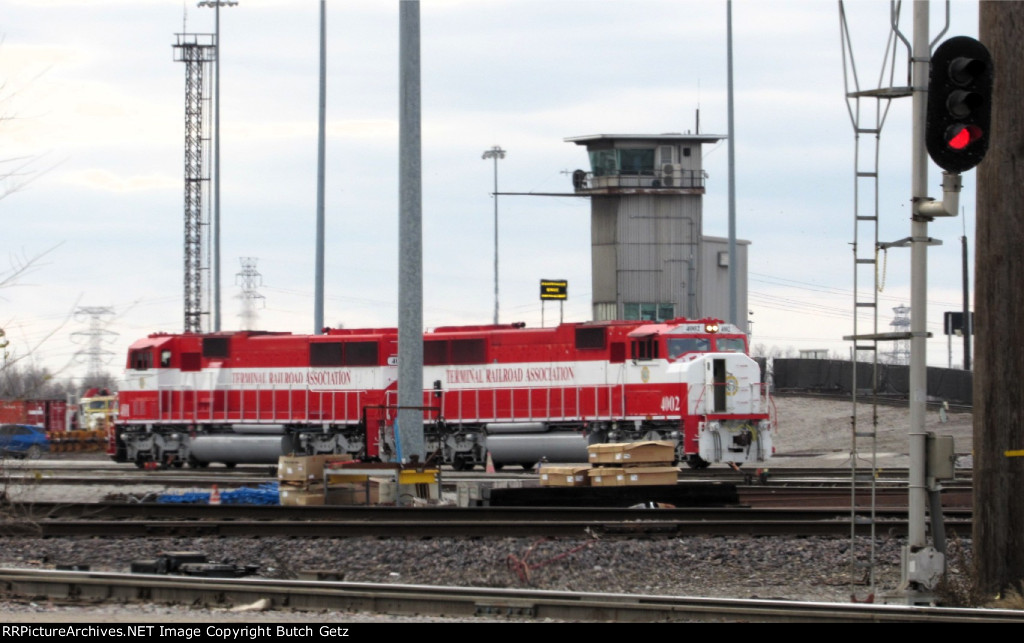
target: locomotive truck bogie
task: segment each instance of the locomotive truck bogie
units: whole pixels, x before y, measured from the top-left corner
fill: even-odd
[[[677,443],[676,458],[691,464],[760,462],[770,457],[775,413],[756,362],[746,355],[746,337],[735,327],[713,320],[677,320],[661,323],[618,321],[562,324],[556,327],[529,329],[520,324],[438,328],[424,334],[423,427],[427,456],[462,470],[493,463],[532,466],[539,461],[562,462],[587,461],[587,444],[666,439]],[[119,395],[118,423],[109,443],[114,459],[170,466],[272,461],[284,453],[335,453],[368,460],[391,458],[396,451],[393,423],[397,413],[397,329],[328,329],[316,336],[261,332],[156,334],[135,343],[129,351],[125,382]]]

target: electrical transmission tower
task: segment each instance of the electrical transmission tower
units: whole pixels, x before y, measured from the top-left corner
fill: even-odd
[[[102,368],[114,356],[114,352],[107,350],[102,346],[113,341],[118,333],[108,330],[104,327],[109,318],[115,314],[112,307],[79,307],[74,314],[75,320],[81,322],[88,319],[89,327],[88,331],[77,331],[72,333],[72,342],[85,344],[85,347],[75,352],[75,359],[87,365],[86,382],[97,381],[104,376]]]
[[[243,257],[240,260],[242,271],[236,274],[236,284],[241,285],[242,291],[239,297],[242,301],[242,311],[240,315],[242,322],[242,330],[253,330],[256,319],[256,301],[266,299],[256,289],[262,285],[262,276],[256,269],[257,258]]]
[[[203,289],[204,274],[209,281],[209,261],[210,243],[203,229],[209,225],[209,216],[203,206],[204,196],[209,190],[210,181],[208,165],[209,137],[204,137],[204,127],[209,125],[209,112],[203,108],[209,100],[211,75],[207,71],[216,57],[216,47],[213,34],[177,34],[177,42],[174,46],[175,61],[186,63],[184,186],[184,331],[189,332],[202,332],[202,316],[209,316],[209,288]]]
[[[894,333],[899,333],[900,337],[904,337],[908,335],[911,327],[911,308],[901,304],[902,305],[892,308],[896,316],[890,324]],[[893,342],[892,348],[888,355],[890,364],[901,365],[908,365],[910,362],[910,339],[899,339]]]

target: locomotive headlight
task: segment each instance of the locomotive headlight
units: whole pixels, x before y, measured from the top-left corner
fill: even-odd
[[[706,323],[705,326],[705,332],[710,333],[715,333],[719,332],[719,328],[718,324],[714,323]]]

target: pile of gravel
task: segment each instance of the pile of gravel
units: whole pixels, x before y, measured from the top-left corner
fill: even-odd
[[[259,566],[258,576],[281,579],[297,578],[305,570],[339,571],[345,581],[361,582],[526,588],[573,591],[846,602],[864,600],[874,591],[877,600],[896,589],[900,580],[900,540],[878,539],[874,554],[874,590],[868,585],[869,569],[863,565],[870,553],[868,539],[858,539],[853,553],[849,538],[699,537],[654,540],[506,539],[380,539],[374,538],[302,539],[269,537],[246,539],[203,538],[119,539],[91,538],[0,538],[0,567],[52,568],[58,565],[86,564],[94,571],[130,572],[131,561],[154,558],[164,551],[196,551],[207,555],[208,561]],[[0,605],[0,615],[47,608],[37,603],[9,602]],[[960,541],[952,544],[959,550],[970,545]],[[852,570],[852,557],[860,563]]]

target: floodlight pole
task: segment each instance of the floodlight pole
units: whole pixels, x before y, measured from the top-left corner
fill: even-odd
[[[212,296],[212,331],[217,332],[221,331],[220,256],[220,105],[220,76],[219,65],[221,56],[219,24],[219,14],[221,5],[234,6],[238,4],[238,0],[203,0],[197,3],[197,7],[214,7],[215,13],[214,102],[214,171],[213,190],[214,194],[212,236],[212,253],[213,257],[212,276],[213,291]]]
[[[494,238],[494,315],[493,322],[496,326],[499,322],[499,278],[498,257],[499,257],[498,234],[498,160],[505,157],[506,151],[496,144],[491,149],[484,152],[481,159],[493,159],[494,163]]]

